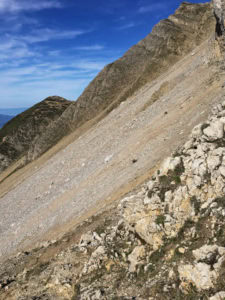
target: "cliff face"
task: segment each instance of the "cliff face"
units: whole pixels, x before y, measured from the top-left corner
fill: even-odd
[[[223,36],[225,31],[224,19],[225,13],[225,5],[223,0],[214,0],[213,3],[214,13],[216,20],[216,34],[218,38]]]
[[[56,120],[65,110],[72,102],[66,100],[60,97],[49,97],[44,100],[36,105],[15,117],[6,124],[0,130],[0,172],[6,168],[13,162],[25,155],[29,149],[30,145],[36,136],[40,135],[50,123]]]
[[[129,50],[123,57],[111,64],[107,65],[89,85],[75,103],[68,108],[57,121],[50,124],[43,134],[35,140],[29,152],[28,159],[32,160],[41,154],[70,132],[76,129],[89,120],[97,117],[101,118],[115,108],[120,103],[124,101],[146,83],[151,81],[164,72],[177,61],[214,33],[215,24],[215,20],[211,3],[201,4],[192,4],[184,2],[175,13],[166,20],[162,21],[154,27],[152,32],[143,40]]]

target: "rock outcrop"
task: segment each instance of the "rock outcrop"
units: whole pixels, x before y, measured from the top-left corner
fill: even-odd
[[[0,130],[0,172],[9,166],[9,165],[25,155],[29,149],[32,142],[46,130],[47,126],[61,116],[66,109],[72,102],[65,99],[57,96],[52,96],[54,97],[49,97],[22,113],[15,117],[3,126]]]
[[[225,5],[223,0],[213,0],[214,13],[216,18],[216,33],[217,37],[220,37],[224,35],[225,29],[224,21],[225,13]]]

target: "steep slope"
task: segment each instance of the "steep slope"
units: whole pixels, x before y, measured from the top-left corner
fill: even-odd
[[[53,156],[43,164],[39,164],[39,160],[30,165],[29,169],[20,170],[5,180],[0,186],[0,193],[2,197],[0,201],[1,237],[0,252],[2,259],[19,247],[24,247],[37,241],[50,231],[56,235],[64,231],[90,213],[121,195],[148,175],[151,169],[177,146],[184,142],[192,127],[203,120],[207,115],[211,105],[221,100],[224,95],[224,74],[220,64],[217,44],[214,29],[210,38],[203,43],[155,80],[148,83],[135,94],[115,109],[78,139],[76,139],[62,151]]]
[[[32,160],[48,149],[64,136],[73,130],[79,127],[87,121],[97,117],[102,118],[120,103],[124,101],[146,83],[156,78],[165,71],[182,57],[188,53],[203,41],[207,39],[214,30],[215,24],[215,19],[212,12],[212,7],[211,3],[201,4],[197,5],[183,2],[174,15],[156,25],[147,37],[129,50],[123,57],[113,63],[106,66],[90,84],[74,104],[68,108],[60,118],[49,126],[42,135],[35,140],[29,153],[28,160]]]
[[[217,300],[224,291],[224,198],[224,123],[225,107],[224,102],[223,35],[215,34],[215,27],[205,40],[166,71],[145,85],[64,149],[51,157],[48,161],[40,163],[41,159],[30,164],[30,168],[25,168],[12,175],[0,184],[0,232],[1,236],[0,251],[0,259],[6,262],[1,265],[0,299],[52,299],[56,300],[71,299],[170,299],[205,299],[220,293],[210,300]],[[149,178],[162,160],[180,145],[185,145],[169,159],[150,181]],[[206,121],[211,105],[219,103],[214,110],[213,116]],[[194,129],[190,140],[186,142],[192,128],[200,122],[202,125]],[[207,278],[206,289],[196,278]],[[19,250],[24,251],[7,262],[7,258]],[[79,244],[80,234],[91,230],[88,235],[82,237]],[[99,216],[92,215],[104,208],[103,214]],[[94,216],[78,227],[82,220],[86,220],[88,216]],[[203,268],[204,274],[199,271],[199,263]],[[131,197],[122,198],[129,191]],[[118,200],[118,205],[107,206]],[[146,181],[144,185],[138,186],[142,181]],[[36,245],[40,246],[34,250],[30,250]]]
[[[225,199],[224,195],[225,181],[225,101],[213,108],[213,112],[209,119],[195,127],[187,142],[168,158],[164,162],[151,178],[106,211],[89,219],[74,231],[64,236],[58,241],[49,241],[31,252],[27,251],[19,254],[0,267],[0,299],[76,300],[99,299],[105,300],[116,299],[161,300],[165,299],[194,300],[200,299],[209,300],[220,300],[225,298]]]
[[[29,149],[30,145],[34,139],[44,131],[50,123],[56,120],[65,110],[72,102],[57,96],[52,96],[54,97],[49,97],[22,113],[18,115],[11,120],[0,129],[0,172],[10,165],[11,163],[24,156]]]

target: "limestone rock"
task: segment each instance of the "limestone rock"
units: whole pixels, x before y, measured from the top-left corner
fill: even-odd
[[[199,290],[207,290],[213,287],[214,286],[214,282],[217,278],[217,277],[214,271],[211,271],[211,269],[209,265],[203,263],[199,263],[193,266],[191,265],[180,265],[178,268],[179,275],[181,280],[185,280],[186,282],[194,284],[197,288]]]
[[[101,243],[102,239],[101,238],[96,232],[92,233],[93,232],[89,232],[85,234],[84,234],[81,236],[79,245],[80,247],[95,246]]]
[[[218,36],[222,36],[224,33],[224,15],[224,4],[223,0],[213,0],[214,11],[217,21],[217,26],[216,31]]]
[[[219,121],[215,121],[215,122],[209,124],[211,125],[203,130],[203,131],[206,136],[208,141],[215,141],[219,139],[223,138],[224,132],[224,127],[223,123]]]
[[[222,264],[225,260],[225,247],[220,247],[216,245],[205,245],[199,249],[193,250],[193,254],[197,262],[193,265],[180,265],[178,268],[179,275],[181,280],[184,280],[195,285],[199,291],[203,290],[207,290],[214,287],[216,281],[219,276],[219,272],[221,268]]]
[[[220,291],[222,292],[219,292],[213,296],[209,298],[211,299],[209,300],[224,300],[225,298],[225,291]]]
[[[86,263],[83,269],[82,274],[88,274],[101,267],[102,262],[106,260],[107,258],[106,251],[104,247],[105,246],[99,246],[92,254],[87,264]]]
[[[225,248],[221,247],[219,247],[216,245],[204,245],[204,246],[196,250],[193,250],[193,254],[197,262],[207,260],[209,261],[212,260],[213,256],[220,255],[218,256],[222,256],[225,255]]]
[[[200,124],[196,125],[193,129],[191,133],[191,137],[195,139],[200,137],[202,134],[202,132],[203,124]],[[189,149],[191,145],[190,142],[186,142],[185,147],[185,149]]]
[[[174,157],[176,158],[170,157],[166,159],[163,164],[162,169],[162,174],[168,174],[169,171],[174,171],[181,163],[181,158],[179,157]]]
[[[220,174],[224,177],[225,177],[225,166],[224,165],[220,167],[219,170]]]
[[[128,257],[129,262],[130,260],[130,264],[129,271],[131,272],[135,272],[136,270],[137,265],[140,264],[141,260],[144,258],[145,254],[145,247],[143,246],[139,246],[135,247],[131,254]]]
[[[221,162],[222,161],[220,156],[214,156],[212,155],[208,157],[207,161],[208,167],[210,170],[211,171],[215,170],[216,169],[220,166]]]

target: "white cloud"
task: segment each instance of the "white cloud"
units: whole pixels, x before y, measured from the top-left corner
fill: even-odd
[[[154,12],[157,11],[161,10],[165,10],[165,4],[160,3],[157,3],[153,4],[145,6],[141,6],[138,11],[140,13]]]
[[[50,40],[69,39],[71,39],[83,34],[84,34],[88,31],[78,30],[58,30],[46,28],[42,28],[44,29],[37,29],[32,31],[29,35],[20,36],[16,37],[18,38],[23,41],[24,41],[29,44],[35,43],[48,41]]]
[[[24,0],[0,0],[0,12],[3,13],[7,12],[12,13],[17,13],[21,11],[25,11],[30,10],[28,11],[35,10],[40,10],[52,8],[58,8],[62,7],[61,3],[57,0],[38,0],[40,1],[34,0],[28,0],[30,1]]]
[[[100,71],[106,64],[106,62],[105,61],[101,61],[99,62],[95,61],[83,60],[84,61],[80,61],[74,64],[71,65],[74,67],[88,71],[92,71],[92,70],[96,71]]]
[[[87,85],[106,64],[114,58],[109,58],[109,54],[104,56],[104,51],[100,52],[101,58],[98,51],[104,50],[104,46],[97,44],[79,44],[77,45],[70,41],[73,46],[64,48],[62,43],[51,43],[51,41],[59,40],[74,39],[79,36],[91,32],[91,30],[68,29],[60,29],[60,26],[54,28],[43,23],[41,18],[27,16],[27,12],[51,8],[57,8],[61,7],[62,0],[0,0],[0,17],[3,21],[0,30],[1,43],[0,44],[0,85],[2,92],[1,97],[0,106],[10,107],[29,106],[37,102],[50,95],[56,94],[69,99],[76,99],[82,91]]]
[[[50,50],[46,50],[42,47],[37,48],[35,44],[42,42],[47,42],[52,40],[56,40],[71,39],[75,38],[78,36],[86,33],[86,31],[78,30],[62,30],[50,29],[46,28],[44,29],[36,29],[32,31],[27,35],[15,34],[7,34],[3,35],[1,39],[0,50],[0,61],[13,60],[20,58],[39,57],[47,54],[52,57],[59,55],[60,51],[58,49]]]
[[[90,51],[94,51],[103,50],[104,48],[104,46],[96,44],[96,45],[85,46],[81,46],[75,47],[72,49],[79,50]]]
[[[26,44],[26,43],[17,40],[13,38],[9,39],[4,39],[0,45],[0,61],[5,61],[3,62],[11,61],[15,60],[19,58],[28,58],[32,56],[40,56],[40,55],[37,51],[33,50],[30,50]]]
[[[3,87],[1,97],[1,106],[4,107],[10,106],[19,107],[19,103],[23,103],[23,106],[29,106],[34,103],[40,101],[50,95],[59,95],[68,99],[76,99],[88,84],[104,66],[108,62],[103,60],[82,60],[71,57],[63,58],[60,59],[67,59],[67,61],[59,61],[57,58],[54,62],[47,59],[41,58],[39,63],[28,64],[26,60],[21,62],[21,65],[13,66],[7,65],[0,63],[0,86]]]

